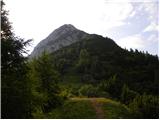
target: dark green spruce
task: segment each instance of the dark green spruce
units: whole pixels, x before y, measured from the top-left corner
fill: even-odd
[[[28,41],[24,41],[23,39],[16,37],[12,31],[12,28],[7,16],[8,12],[4,9],[4,3],[5,2],[1,1],[1,117],[4,118],[29,118],[30,116],[29,110],[30,104],[30,100],[29,102],[30,96],[30,89],[28,85],[27,76],[28,67],[27,67],[25,59],[26,59],[22,54],[27,52],[25,48],[25,46],[30,42]]]

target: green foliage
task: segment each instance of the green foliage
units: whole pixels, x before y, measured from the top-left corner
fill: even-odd
[[[159,71],[158,67],[159,61],[158,56],[154,56],[147,53],[141,52],[137,50],[133,50],[129,51],[125,49],[125,50],[116,45],[111,39],[102,37],[100,36],[94,35],[88,38],[72,44],[61,49],[53,53],[54,59],[55,68],[59,71],[62,79],[61,83],[67,88],[65,89],[70,89],[70,96],[79,96],[78,92],[84,96],[109,97],[109,96],[117,100],[121,100],[123,103],[127,104],[132,101],[137,94],[141,94],[145,93],[159,96],[158,91],[159,86],[158,85],[159,81],[158,76]],[[62,94],[68,94],[66,91]],[[127,87],[125,86],[123,87],[126,83]],[[84,85],[89,84],[91,85]]]
[[[81,86],[81,88],[79,90],[79,96],[83,96],[92,97],[109,97],[108,93],[104,91],[99,90],[98,87],[94,86],[90,84],[86,85],[88,84]]]
[[[59,76],[58,72],[54,69],[54,67],[52,59],[48,54],[44,52],[38,59],[35,59],[29,63],[30,69],[30,71],[28,75],[30,80],[31,81],[32,81],[32,100],[31,98],[32,104],[32,114],[33,118],[37,118],[35,117],[38,116],[38,113],[46,113],[58,106],[62,104],[64,96],[60,96],[61,92],[58,84],[59,80]],[[40,116],[42,116],[41,114]]]
[[[57,70],[62,74],[66,73],[65,72],[66,66],[66,61],[67,63],[66,59],[59,59],[56,65]]]
[[[88,65],[90,61],[89,60],[89,54],[86,49],[82,49],[80,52],[80,54],[79,63],[77,64],[84,65]]]
[[[124,104],[128,104],[139,94],[134,91],[129,89],[127,85],[125,83],[122,89],[121,98],[121,102],[126,103]]]
[[[91,85],[86,85],[82,86],[79,90],[79,95],[81,96],[94,97],[96,95],[97,89],[95,88]]]
[[[38,79],[42,82],[41,84],[41,88],[44,90],[41,90],[49,93],[56,92],[54,93],[58,92],[58,88],[57,83],[59,78],[57,77],[59,77],[58,73],[54,68],[52,58],[49,56],[50,55],[44,52],[41,57],[38,58],[35,63],[35,68],[37,79]]]
[[[103,103],[102,109],[104,110],[105,116],[106,118],[111,119],[127,119],[132,118],[130,111],[130,109],[126,108],[128,107],[124,105],[119,103],[120,102],[116,102],[108,99],[109,100],[105,100]]]
[[[120,94],[121,90],[120,89],[120,85],[121,87],[120,83],[117,78],[116,75],[113,75],[113,76],[108,79],[109,80],[104,80],[100,83],[98,87],[100,88],[98,89],[102,89],[100,90],[107,92],[114,98],[118,98]]]
[[[1,117],[4,118],[29,118],[30,116],[30,100],[29,102],[30,97],[30,93],[29,82],[27,81],[27,77],[26,75],[28,71],[28,70],[25,59],[26,59],[22,54],[26,53],[27,51],[25,47],[29,42],[30,40],[25,42],[24,40],[17,37],[16,37],[12,31],[12,27],[8,19],[8,12],[4,9],[4,5],[5,5],[3,1],[1,1],[1,81],[1,92]]]
[[[80,52],[78,64],[77,63],[78,72],[83,73],[87,73],[87,72],[89,68],[90,62],[90,58],[89,54],[86,49],[82,49]]]
[[[123,85],[123,84],[127,84],[129,88],[133,89],[132,90],[141,94],[145,92],[149,94],[159,95],[158,94],[158,82],[159,84],[158,77],[158,61],[159,61],[157,56],[155,56],[136,50],[132,50],[130,51],[122,49],[114,43],[111,39],[107,38],[104,38],[100,36],[93,35],[92,37],[75,43],[69,46],[63,48],[53,53],[58,63],[60,59],[64,60],[65,58],[65,61],[63,65],[65,69],[65,71],[63,75],[64,76],[69,73],[75,74],[73,75],[76,76],[80,76],[81,78],[81,82],[85,84],[85,83],[90,84],[97,84],[101,83],[102,80],[106,80],[106,81],[112,76],[116,74],[117,76],[114,91],[116,91],[114,97],[118,96],[119,99]]]
[[[83,119],[92,118],[96,118],[96,114],[90,102],[91,101],[85,100],[68,100],[70,101],[66,101],[63,106],[62,106],[58,108],[57,108],[48,114],[48,118],[55,119]]]
[[[134,101],[130,103],[129,106],[130,107],[135,118],[152,119],[158,119],[159,117],[159,100],[157,96],[155,96],[143,94],[144,95],[138,96],[133,100]]]
[[[118,46],[117,46],[113,40],[96,35],[90,37],[63,48],[49,55],[44,52],[43,55],[38,58],[31,61],[26,65],[27,61],[23,54],[27,52],[25,47],[29,42],[19,38],[14,35],[12,28],[7,16],[8,12],[3,8],[4,4],[1,0],[1,59],[1,75],[2,82],[1,86],[2,90],[2,104],[1,102],[2,110],[2,118],[48,118],[62,118],[63,114],[65,118],[90,118],[91,115],[94,119],[95,111],[93,111],[88,101],[83,101],[83,103],[76,101],[72,101],[66,102],[64,106],[59,107],[67,98],[72,96],[103,97],[111,97],[121,101],[122,102],[129,105],[136,118],[158,118],[158,102],[159,88],[159,58],[150,54],[131,49],[130,51],[122,49]],[[120,104],[112,104],[110,103],[105,105],[106,115],[110,118],[128,118],[127,108],[126,110],[123,106],[122,109],[117,109]],[[151,94],[149,95],[136,96],[144,93]],[[61,82],[61,87],[59,83],[59,82]]]
[[[72,98],[72,99],[65,102],[63,106],[60,107],[55,109],[49,113],[48,113],[46,118],[63,119],[96,119],[97,117],[96,109],[93,106],[94,103],[92,102],[93,100],[97,103],[99,104],[99,109],[100,109],[104,112],[101,114],[104,114],[104,118],[107,119],[129,118],[131,118],[130,111],[126,106],[115,101],[109,100],[111,99],[99,98]]]

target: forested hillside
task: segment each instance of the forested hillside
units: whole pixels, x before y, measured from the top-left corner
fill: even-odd
[[[80,79],[75,80],[75,82],[85,84],[89,84],[96,85],[98,84],[104,87],[110,80],[112,84],[114,84],[112,88],[115,92],[110,94],[114,95],[114,93],[116,98],[119,98],[122,89],[124,85],[136,92],[140,94],[146,93],[149,94],[158,95],[158,57],[136,50],[130,50],[130,51],[123,49],[118,46],[110,39],[95,35],[95,37],[89,39],[85,39],[82,41],[75,43],[56,52],[52,54],[54,58],[54,63],[57,69],[62,75],[63,82],[66,82],[65,76],[72,75],[77,77]]]
[[[159,80],[159,61],[158,56],[154,56],[150,54],[135,50],[130,49],[129,51],[121,48],[114,43],[111,39],[95,35],[93,38],[85,39],[79,42],[75,43],[56,52],[52,54],[54,63],[57,69],[61,75],[61,83],[65,88],[70,90],[70,96],[77,96],[98,97],[102,97],[111,98],[120,101],[128,106],[132,109],[134,113],[139,112],[135,117],[146,118],[158,117],[158,106],[159,84],[158,86]]]

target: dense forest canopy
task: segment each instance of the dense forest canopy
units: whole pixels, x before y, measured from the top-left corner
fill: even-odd
[[[107,38],[98,37],[94,37],[96,38],[84,40],[80,42],[73,44],[58,51],[54,53],[53,53],[55,61],[57,61],[55,63],[60,72],[64,75],[72,72],[75,75],[81,77],[80,81],[78,82],[88,83],[86,82],[93,83],[99,83],[102,81],[106,80],[115,75],[117,76],[117,80],[118,84],[122,87],[124,83],[130,87],[134,90],[140,93],[144,93],[144,92],[153,94],[158,95],[158,61],[158,56],[154,56],[137,50],[133,51],[132,49],[129,51],[121,48],[115,44],[113,44],[111,40]],[[84,77],[87,76],[91,78],[90,81],[83,81],[83,77]]]

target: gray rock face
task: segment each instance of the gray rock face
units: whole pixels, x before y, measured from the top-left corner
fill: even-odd
[[[36,57],[40,56],[43,51],[45,51],[49,53],[51,53],[65,46],[67,46],[71,44],[81,40],[87,37],[89,37],[89,34],[86,33],[80,30],[79,30],[72,25],[70,24],[65,24],[54,31],[45,39],[40,42],[34,49],[30,56],[30,58]]]

